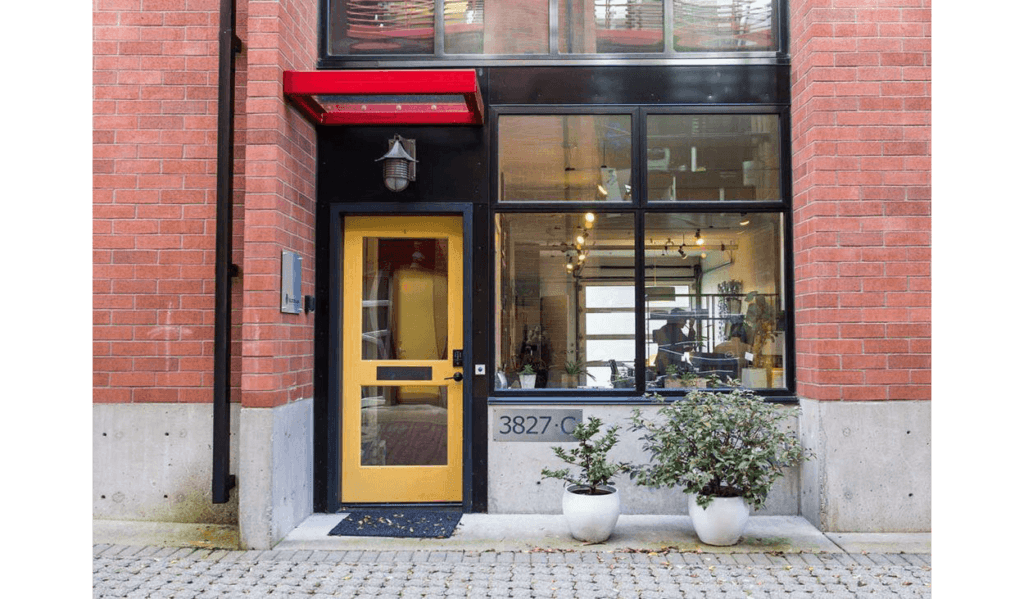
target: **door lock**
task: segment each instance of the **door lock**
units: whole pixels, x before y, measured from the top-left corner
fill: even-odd
[[[457,382],[459,382],[463,381],[463,376],[462,372],[455,372],[452,377],[447,377],[443,380],[453,380]]]

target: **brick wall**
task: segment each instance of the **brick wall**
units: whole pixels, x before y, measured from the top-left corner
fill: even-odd
[[[245,206],[243,283],[244,305],[242,332],[242,404],[247,407],[273,407],[293,400],[312,397],[313,345],[313,314],[290,315],[280,313],[281,250],[296,251],[303,259],[302,294],[314,294],[315,172],[315,129],[284,101],[282,82],[284,70],[312,70],[316,62],[317,2],[294,0],[248,1],[249,33],[247,44],[246,162],[244,172],[246,192]]]
[[[931,197],[930,0],[790,0],[793,97],[794,241],[798,394],[820,400],[930,399],[931,333],[930,295]]]
[[[219,5],[218,0],[97,0],[94,4],[94,378],[94,402],[204,402],[212,400],[213,304],[215,238],[218,45]],[[236,110],[244,108],[244,86],[239,86]],[[242,198],[242,178],[236,177],[236,202]],[[245,81],[244,62],[235,81]],[[239,143],[236,158],[244,151]]]
[[[97,0],[94,6],[94,402],[212,402],[216,193],[219,0]],[[312,395],[312,315],[281,315],[279,308],[281,250],[298,251],[304,258],[303,293],[313,294],[313,262],[315,137],[313,128],[284,102],[281,84],[283,70],[315,68],[317,3],[306,1],[237,1],[236,28],[244,49],[236,58],[233,262],[242,266],[242,277],[233,281],[232,399],[250,406],[271,406]]]

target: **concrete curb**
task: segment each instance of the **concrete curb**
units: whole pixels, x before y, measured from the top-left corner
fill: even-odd
[[[739,545],[713,548],[698,541],[688,516],[621,516],[613,536],[603,544],[586,544],[572,539],[561,515],[510,515],[464,514],[455,534],[449,539],[409,539],[366,537],[331,537],[326,534],[346,514],[313,514],[271,549],[289,555],[306,554],[342,558],[351,554],[369,552],[410,556],[423,552],[495,554],[513,554],[522,553],[555,555],[625,553],[686,554],[771,556],[788,554],[849,555],[859,562],[865,555],[931,554],[931,533],[822,533],[800,516],[753,516]],[[193,524],[93,520],[94,552],[110,557],[138,546],[236,552],[240,549],[237,527]]]

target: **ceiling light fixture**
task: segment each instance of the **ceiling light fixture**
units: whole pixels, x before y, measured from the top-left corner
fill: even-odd
[[[695,237],[696,239],[696,244],[699,245],[704,245],[705,241],[701,234],[700,229],[697,229]]]

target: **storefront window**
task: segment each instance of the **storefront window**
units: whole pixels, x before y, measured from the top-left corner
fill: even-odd
[[[683,393],[688,389],[736,383],[755,389],[787,389],[792,366],[787,356],[786,205],[781,195],[780,114],[670,114],[637,112],[645,126],[632,133],[630,115],[544,115],[498,114],[497,127],[499,165],[495,225],[495,389],[621,389],[628,392]],[[647,150],[647,181],[634,193],[630,148],[639,145]],[[551,205],[568,200],[583,204],[570,213]],[[620,202],[614,213],[601,213],[609,201]],[[719,200],[730,201],[726,212],[716,207]],[[609,193],[610,174],[620,187]],[[521,376],[527,364],[537,377]],[[667,188],[677,195],[665,198]]]
[[[634,274],[635,221],[631,214],[588,213],[498,214],[495,220],[495,254],[497,278],[495,310],[496,336],[496,388],[527,388],[544,389],[633,387],[636,340]],[[523,375],[526,365],[536,374],[533,380]]]
[[[624,202],[632,199],[631,174],[631,118],[627,115],[502,115],[499,120],[499,202]]]
[[[742,214],[702,213],[648,213],[645,218],[645,236],[649,239],[645,256],[645,301],[647,388],[651,390],[715,386],[715,380],[734,380],[752,388],[785,388],[785,352],[786,308],[782,291],[782,216],[777,213]]]
[[[648,200],[653,201],[778,201],[780,197],[779,176],[779,118],[775,115],[650,115],[647,120],[647,138]]]

